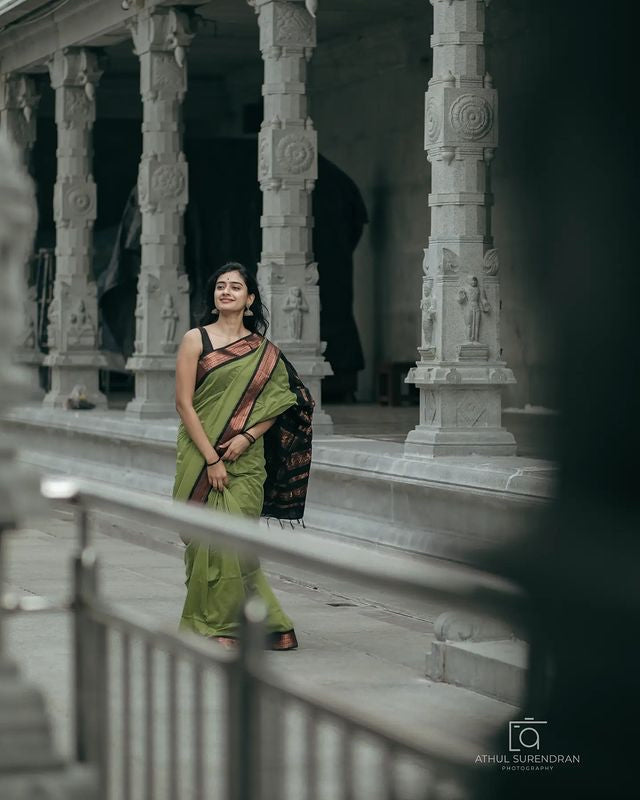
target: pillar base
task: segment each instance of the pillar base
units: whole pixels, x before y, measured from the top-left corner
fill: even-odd
[[[333,435],[333,429],[334,431],[332,417],[324,411],[321,407],[320,409],[314,409],[314,412],[312,426],[314,436],[320,436],[324,437]]]
[[[156,419],[175,418],[177,414],[175,406],[175,402],[155,402],[151,400],[143,398],[135,398],[126,405],[125,412],[126,417],[139,420],[152,419]]]
[[[322,377],[333,374],[330,365],[322,355],[318,356],[316,349],[313,345],[302,346],[284,341],[277,344],[294,366],[303,383],[309,390],[315,402],[313,418],[313,430],[315,435],[329,436],[333,434],[333,422],[330,416],[322,407],[321,393]]]
[[[475,455],[498,456],[516,456],[516,442],[511,433],[502,427],[481,429],[467,428],[444,429],[426,425],[417,425],[407,436],[404,451],[406,456],[413,457],[417,456],[431,458],[441,456],[464,456]]]
[[[16,350],[13,360],[16,365],[20,366],[22,374],[24,378],[25,390],[25,397],[22,399],[30,399],[35,401],[44,399],[45,392],[41,384],[40,368],[43,362],[44,356],[40,353],[33,350]]]
[[[135,372],[135,396],[127,405],[125,411],[126,416],[135,419],[176,418],[175,397],[175,357],[134,355],[127,361],[126,368]]]
[[[98,352],[70,354],[62,353],[52,353],[45,357],[44,365],[51,368],[51,389],[45,396],[43,400],[43,406],[53,408],[66,408],[67,400],[76,385],[85,386],[87,400],[97,408],[105,409],[107,405],[107,398],[99,390],[99,370],[106,367],[106,359]]]

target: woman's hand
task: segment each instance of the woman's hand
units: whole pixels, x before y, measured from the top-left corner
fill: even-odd
[[[212,488],[218,491],[223,491],[223,488],[227,486],[229,482],[225,466],[222,460],[220,460],[213,465],[207,467],[207,477]]]
[[[241,434],[238,434],[223,445],[224,451],[222,458],[225,461],[234,462],[247,450],[250,445],[249,439]]]

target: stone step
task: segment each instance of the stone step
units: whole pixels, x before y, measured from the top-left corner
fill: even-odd
[[[528,644],[520,639],[506,639],[495,641],[468,642],[450,641],[433,641],[431,652],[427,655],[426,668],[427,677],[438,682],[444,682],[474,691],[483,695],[517,706],[522,704],[526,680],[528,657]]]

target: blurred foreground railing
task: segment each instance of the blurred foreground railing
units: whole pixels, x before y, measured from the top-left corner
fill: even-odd
[[[41,491],[50,500],[76,508],[79,548],[75,559],[74,626],[76,755],[78,760],[98,766],[103,800],[412,800],[472,797],[482,775],[474,770],[475,749],[430,730],[408,731],[400,719],[385,720],[333,699],[320,689],[278,675],[264,663],[264,609],[257,597],[247,601],[239,647],[230,653],[200,638],[153,628],[128,613],[126,617],[100,596],[97,560],[90,541],[89,514],[96,512],[116,513],[130,521],[207,543],[375,585],[410,596],[433,599],[522,624],[526,602],[518,589],[505,581],[462,566],[424,564],[404,556],[368,552],[348,544],[332,542],[309,533],[297,538],[275,526],[266,532],[253,521],[212,512],[195,506],[145,498],[131,492],[94,486],[65,478],[44,480]],[[126,536],[134,544],[175,554],[175,547],[139,531]],[[26,604],[6,598],[5,609],[45,611],[53,607],[44,600]]]

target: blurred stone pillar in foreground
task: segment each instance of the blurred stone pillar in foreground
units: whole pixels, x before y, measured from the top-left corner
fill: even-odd
[[[32,149],[36,139],[36,113],[40,98],[37,92],[34,79],[28,75],[16,73],[0,75],[0,131],[4,132],[13,143],[25,167],[29,168]],[[14,357],[16,362],[25,366],[31,388],[32,397],[41,397],[45,394],[40,387],[39,369],[43,361],[43,356],[38,346],[37,337],[37,298],[36,287],[28,284],[28,271],[25,266],[24,274],[25,288],[21,326]]]
[[[56,271],[53,296],[48,313],[48,335],[49,351],[44,363],[51,368],[51,388],[43,402],[45,406],[63,407],[76,384],[84,386],[87,401],[97,406],[106,407],[106,398],[99,390],[99,369],[106,366],[106,360],[98,349],[98,317],[96,287],[92,273],[93,247],[93,228],[97,213],[96,188],[92,174],[93,151],[92,132],[95,116],[95,90],[101,74],[96,53],[83,48],[66,48],[56,52],[49,63],[51,84],[55,92],[55,114],[58,138],[57,149],[57,174],[54,192],[54,214],[56,225]]]
[[[426,96],[425,145],[431,165],[432,189],[428,202],[431,209],[431,231],[423,265],[421,358],[406,380],[420,388],[420,417],[418,426],[408,434],[404,451],[409,455],[515,455],[516,447],[514,437],[501,426],[501,386],[516,382],[512,372],[501,359],[499,332],[500,305],[497,250],[493,248],[490,221],[491,194],[488,190],[489,165],[497,145],[497,95],[490,76],[485,70],[484,43],[484,20],[486,0],[430,0],[434,8],[433,73]]]
[[[312,259],[312,194],[317,176],[317,136],[308,113],[306,91],[307,65],[316,44],[316,23],[308,9],[315,4],[294,0],[247,0],[256,9],[260,31],[260,47],[264,63],[264,117],[259,138],[258,176],[263,197],[261,261],[258,266],[258,277],[262,298],[269,310],[271,319],[270,336],[292,362],[316,401],[313,424],[315,433],[328,434],[332,433],[332,420],[321,406],[321,384],[323,376],[331,374],[330,366],[323,356],[324,345],[320,340],[320,306],[317,265]]]
[[[24,681],[17,666],[8,656],[3,635],[3,610],[0,604],[0,798],[4,800],[23,800],[27,798],[86,800],[97,797],[95,782],[88,768],[67,765],[54,750],[49,720],[45,709],[44,698],[37,688]],[[20,315],[24,284],[22,277],[32,244],[36,217],[35,199],[32,185],[22,165],[19,152],[4,135],[0,135],[0,291],[0,413],[21,400],[27,387],[23,372],[13,364],[12,344],[17,338],[22,322]],[[4,597],[3,574],[3,537],[6,531],[16,528],[37,503],[37,483],[15,460],[13,450],[0,438],[0,603]]]

